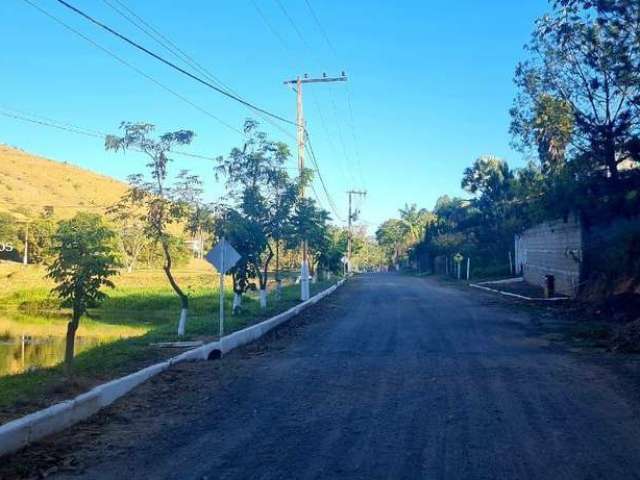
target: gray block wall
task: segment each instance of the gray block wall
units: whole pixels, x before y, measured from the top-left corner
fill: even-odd
[[[546,275],[554,275],[556,292],[572,297],[577,295],[581,277],[582,255],[584,245],[582,229],[579,220],[574,216],[570,216],[568,221],[560,220],[543,223],[525,231],[515,239],[516,261],[516,268],[521,271],[525,281],[533,285],[544,286]]]

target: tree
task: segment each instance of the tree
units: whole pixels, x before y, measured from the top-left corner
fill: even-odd
[[[291,228],[288,238],[288,244],[289,248],[296,248],[304,239],[307,243],[307,247],[309,258],[310,273],[315,278],[317,271],[317,267],[324,263],[323,252],[328,250],[330,241],[329,237],[328,224],[331,218],[329,212],[318,207],[313,199],[307,198],[300,198],[296,203],[291,220]]]
[[[249,119],[244,124],[245,141],[242,148],[234,148],[227,157],[219,157],[216,173],[226,178],[226,186],[238,209],[244,217],[244,222],[253,222],[256,228],[245,225],[244,232],[253,232],[260,230],[262,239],[249,242],[257,247],[262,247],[261,251],[251,252],[249,258],[255,263],[254,267],[259,283],[261,308],[267,308],[267,287],[269,266],[275,255],[272,244],[277,248],[290,213],[298,193],[298,183],[290,180],[286,171],[283,167],[290,154],[288,147],[284,143],[270,141],[264,132],[258,130],[259,123]]]
[[[516,105],[511,110],[512,119],[510,131],[515,140],[514,146],[524,152],[532,148],[536,150],[540,164],[544,172],[553,173],[565,164],[567,147],[571,141],[575,124],[573,111],[569,102],[545,93],[536,92],[534,87],[525,82],[522,89],[532,89],[521,95],[516,99]]]
[[[211,206],[204,203],[202,199],[203,190],[202,181],[197,175],[192,174],[187,170],[181,170],[172,189],[172,199],[177,203],[181,205],[185,214],[184,218],[185,230],[198,244],[198,255],[201,260],[203,257],[203,249],[205,232],[213,230],[213,211]]]
[[[405,221],[398,219],[389,219],[382,223],[376,232],[376,238],[379,244],[384,248],[387,253],[387,257],[390,264],[397,268],[401,257],[406,251],[408,238],[410,234],[410,229]]]
[[[640,83],[639,79],[640,55],[639,42],[637,33],[640,29],[640,6],[636,0],[557,0],[552,3],[553,11],[539,19],[527,48],[531,55],[530,59],[517,65],[515,80],[520,92],[513,113],[515,121],[514,133],[526,142],[531,131],[535,132],[541,147],[545,138],[556,141],[558,151],[562,151],[562,144],[568,140],[577,154],[589,157],[598,170],[604,170],[614,185],[619,179],[618,165],[629,158],[638,161],[640,125]],[[573,116],[572,120],[566,119],[569,111]]]
[[[241,306],[243,293],[255,286],[252,280],[256,278],[260,272],[259,268],[260,262],[260,255],[265,249],[268,242],[259,225],[235,209],[229,208],[221,212],[217,219],[216,230],[220,237],[224,237],[238,252],[241,257],[234,267],[228,271],[232,274],[234,297],[232,311],[235,314]]]
[[[188,297],[178,285],[171,271],[173,263],[170,247],[171,241],[169,226],[184,220],[188,215],[188,205],[181,201],[173,201],[171,189],[166,185],[171,149],[177,145],[189,145],[195,134],[189,130],[181,130],[165,133],[156,139],[150,138],[155,126],[148,123],[139,123],[123,122],[120,127],[123,131],[123,136],[108,135],[105,140],[105,148],[116,152],[122,150],[134,149],[142,152],[150,159],[146,166],[150,169],[151,181],[145,181],[143,175],[134,175],[129,177],[130,188],[124,199],[144,213],[140,217],[144,222],[144,231],[152,243],[161,245],[164,256],[163,270],[172,288],[181,301],[181,312],[178,328],[178,336],[184,335],[187,319],[189,304]]]
[[[405,207],[400,209],[399,211],[401,219],[405,222],[409,230],[411,243],[415,244],[421,241],[424,237],[427,226],[435,220],[434,215],[425,208],[419,208],[414,204],[405,204]]]
[[[54,246],[55,258],[48,268],[47,276],[57,284],[52,291],[62,300],[62,305],[72,309],[72,317],[67,326],[65,357],[65,369],[70,372],[74,355],[75,337],[81,316],[91,307],[95,306],[107,297],[101,288],[115,286],[108,278],[115,274],[116,259],[113,249],[115,233],[104,225],[98,214],[78,213],[73,219],[60,222],[54,236]]]

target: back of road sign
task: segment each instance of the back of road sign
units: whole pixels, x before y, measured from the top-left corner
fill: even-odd
[[[226,240],[223,239],[215,245],[215,247],[206,254],[205,259],[215,267],[218,272],[225,274],[237,263],[241,256]]]

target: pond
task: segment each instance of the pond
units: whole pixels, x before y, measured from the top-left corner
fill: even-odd
[[[44,317],[32,315],[26,315],[16,311],[0,311],[0,377],[8,375],[18,374],[33,369],[53,366],[62,362],[64,358],[67,319],[62,316],[50,316]],[[112,342],[120,339],[144,334],[147,329],[98,322],[83,318],[76,337],[75,352],[77,354],[100,345]]]

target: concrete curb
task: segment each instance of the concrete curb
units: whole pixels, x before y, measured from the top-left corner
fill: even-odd
[[[18,450],[33,442],[60,431],[88,418],[126,394],[147,380],[179,363],[190,361],[199,361],[211,359],[214,352],[220,356],[236,348],[254,341],[330,294],[345,282],[345,278],[306,301],[284,312],[264,321],[233,333],[219,340],[180,354],[164,362],[149,366],[141,370],[98,386],[70,400],[62,402],[12,421],[0,426],[0,457]]]
[[[537,298],[529,297],[488,287],[484,286],[481,284],[469,284],[469,286],[475,288],[515,298],[528,301],[545,302],[562,301],[566,301],[571,299],[563,297],[545,298]],[[498,283],[496,282],[489,282],[492,283]]]
[[[513,283],[524,282],[524,278],[522,277],[516,277],[512,278],[508,278],[499,280],[492,280],[480,282],[479,282],[474,283],[477,285],[498,284],[504,284]]]

